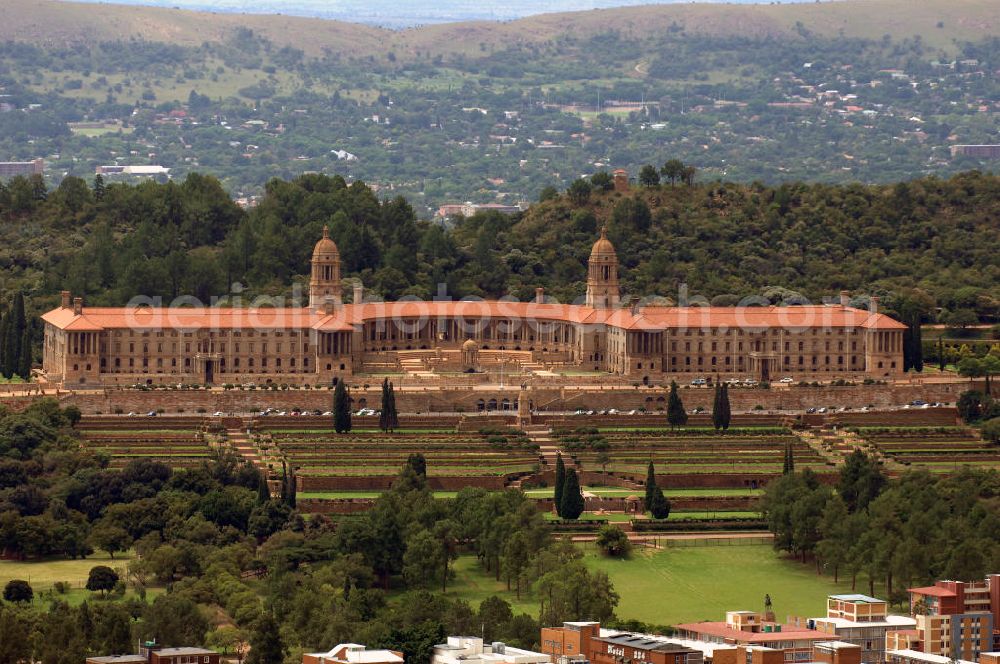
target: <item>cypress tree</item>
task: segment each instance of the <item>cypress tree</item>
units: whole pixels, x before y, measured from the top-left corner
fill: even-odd
[[[664,495],[662,490],[658,487],[654,487],[650,503],[649,510],[654,519],[662,520],[668,518],[671,509],[671,505],[669,501]]]
[[[647,469],[647,473],[645,487],[644,510],[648,511],[652,503],[653,495],[658,487],[656,483],[654,466],[652,461],[649,461]]]
[[[728,394],[728,385],[724,384],[721,389],[721,398],[720,396],[722,411],[722,415],[721,422],[723,430],[728,430],[731,420],[731,406]]]
[[[93,184],[93,196],[96,201],[100,202],[104,197],[106,186],[102,174],[97,174],[94,179]]]
[[[667,418],[668,422],[672,427],[686,425],[688,417],[679,393],[679,389],[676,381],[671,381],[670,391],[667,408]]]
[[[560,452],[557,456],[555,472],[554,501],[557,515],[562,516],[562,498],[564,493],[566,474],[565,465]]]
[[[560,515],[563,519],[577,520],[583,512],[584,508],[584,500],[581,491],[577,474],[575,469],[571,468],[567,470],[565,486],[562,497],[562,507]]]
[[[943,343],[943,337],[939,337],[938,344],[938,356],[939,370],[944,372],[946,368],[946,364],[945,353]]]
[[[722,428],[722,390],[720,382],[717,381],[714,390],[714,396],[712,412],[712,420],[714,428],[718,430]]]
[[[32,354],[30,328],[26,327],[25,328],[21,342],[20,355],[16,373],[26,380],[29,380],[31,376],[32,358]]]
[[[345,433],[351,431],[351,415],[349,397],[343,380],[338,381],[334,393],[333,406],[333,420],[334,428],[337,433]]]
[[[794,472],[794,459],[792,447],[790,443],[786,443],[785,447],[783,469],[782,474],[787,475]]]
[[[389,431],[389,413],[391,405],[390,388],[388,378],[385,378],[382,385],[381,406],[379,416],[379,429],[384,432]]]
[[[281,494],[280,498],[282,502],[287,504],[288,498],[287,464],[285,460],[282,460]]]
[[[290,467],[286,478],[285,503],[290,507],[294,509],[296,507],[297,497],[297,481],[294,466]]]
[[[388,385],[388,394],[389,410],[387,420],[388,428],[390,432],[393,431],[399,427],[398,413],[396,405],[393,383],[389,382]]]
[[[7,347],[9,334],[10,316],[9,312],[0,319],[0,374],[5,378],[9,378],[11,374],[8,373],[8,367],[6,359],[8,354],[8,349]]]
[[[271,499],[270,491],[268,486],[266,473],[262,472],[258,468],[257,505],[263,505]]]
[[[23,293],[17,292],[14,297],[11,307],[6,317],[2,350],[3,354],[3,374],[6,379],[20,372],[22,365],[22,346],[27,326],[24,309],[24,302]]]

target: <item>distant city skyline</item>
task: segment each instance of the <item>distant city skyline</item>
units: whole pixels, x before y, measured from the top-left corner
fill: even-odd
[[[646,0],[507,0],[503,2],[482,3],[469,0],[444,0],[432,3],[415,0],[396,2],[389,0],[111,0],[70,0],[77,2],[134,5],[228,13],[277,14],[348,21],[392,28],[402,28],[428,24],[475,20],[492,20],[503,21],[547,13],[591,10],[627,6],[708,2],[713,0],[669,0],[665,2],[650,2]],[[721,4],[776,4],[752,0],[729,0]],[[814,0],[782,0],[787,4]]]

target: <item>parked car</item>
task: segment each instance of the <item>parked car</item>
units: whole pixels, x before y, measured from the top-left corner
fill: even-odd
[[[704,378],[696,378],[691,381],[691,385],[695,385],[699,386],[703,385],[707,385],[707,380]]]
[[[322,416],[328,417],[333,415],[332,411],[326,411],[321,413]]]
[[[154,410],[150,411],[147,414],[148,417],[153,417],[157,416],[157,412]]]
[[[793,378],[789,376],[788,376],[781,378],[779,382],[789,384],[794,382]]]
[[[213,416],[218,417],[223,416],[223,412],[221,411],[215,411],[217,412],[213,413]]]
[[[918,399],[911,402],[910,406],[921,407],[926,406],[928,402],[921,400]]]

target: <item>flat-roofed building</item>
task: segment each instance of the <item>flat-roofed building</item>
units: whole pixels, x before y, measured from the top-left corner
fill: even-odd
[[[550,664],[553,659],[547,654],[514,647],[501,642],[484,643],[483,639],[478,637],[456,636],[449,636],[445,644],[434,645],[431,664]]]
[[[557,628],[542,628],[541,633],[541,650],[554,658],[585,659],[592,664],[620,664],[624,662],[641,662],[647,664],[703,664],[704,658],[701,651],[677,640],[666,637],[604,629],[597,622],[567,622]],[[769,661],[753,664],[771,664]]]
[[[808,620],[806,625],[835,637],[839,641],[857,645],[861,650],[861,660],[867,664],[880,664],[885,661],[886,635],[892,631],[913,629],[917,623],[912,617],[888,615],[886,601],[861,594],[840,594],[829,596],[827,602],[827,616]]]
[[[795,624],[783,624],[764,620],[763,615],[752,611],[731,611],[726,614],[726,621],[707,621],[692,623],[682,623],[674,626],[679,637],[687,639],[735,645],[764,646],[783,651],[784,662],[808,662],[812,660],[814,643],[831,640],[829,634]]]
[[[338,645],[325,653],[303,653],[302,664],[403,664],[404,658],[403,653],[395,651],[382,649],[368,650],[365,645],[348,643]]]
[[[815,662],[823,664],[860,664],[863,660],[867,664],[868,660],[863,659],[862,648],[855,644],[837,640],[831,641],[818,642],[814,644],[814,654],[813,658]]]
[[[913,641],[914,647],[923,652],[960,659],[975,660],[981,653],[996,651],[998,643],[997,627],[1000,622],[1000,574],[990,574],[980,581],[964,581],[942,580],[931,586],[909,588],[911,613],[915,618],[918,638]]]
[[[18,161],[0,162],[0,178],[11,178],[21,176],[44,175],[44,159],[36,159],[31,161],[17,162]]]

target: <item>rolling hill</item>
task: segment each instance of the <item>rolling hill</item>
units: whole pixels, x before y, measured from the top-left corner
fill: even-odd
[[[393,51],[400,57],[492,51],[511,44],[541,44],[566,34],[581,37],[609,31],[642,37],[670,34],[669,30],[700,34],[787,37],[797,38],[798,23],[816,34],[878,38],[887,33],[897,39],[919,34],[926,44],[947,50],[955,41],[980,39],[1000,33],[1000,18],[994,0],[842,0],[835,2],[772,5],[688,4],[653,5],[534,16],[509,22],[482,21],[440,24],[402,30],[391,30],[333,20],[273,15],[212,13],[127,5],[71,3],[54,0],[5,0],[4,21],[0,23],[0,40],[28,41],[49,45],[102,42],[134,38],[185,45],[221,40],[238,28],[250,28],[279,46],[292,45],[314,55],[328,51],[357,57],[378,56]]]

